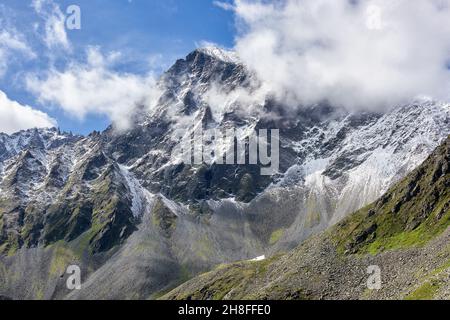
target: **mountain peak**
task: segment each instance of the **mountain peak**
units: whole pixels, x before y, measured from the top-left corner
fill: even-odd
[[[224,49],[217,46],[212,45],[210,46],[206,46],[198,49],[195,51],[202,53],[218,60],[220,60],[224,62],[238,64],[240,61],[236,52],[231,50]]]

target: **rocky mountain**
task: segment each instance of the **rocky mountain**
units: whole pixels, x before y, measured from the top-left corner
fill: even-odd
[[[173,65],[159,80],[161,96],[156,107],[150,110],[143,106],[134,117],[134,125],[126,132],[119,132],[112,126],[103,132],[81,137],[59,132],[55,129],[23,131],[13,135],[0,135],[0,295],[17,299],[97,298],[144,299],[157,297],[190,278],[219,264],[249,259],[292,249],[312,235],[324,230],[383,195],[389,188],[421,164],[450,133],[450,105],[432,100],[423,100],[392,108],[386,113],[352,112],[323,103],[311,106],[286,106],[268,96],[259,97],[259,83],[234,54],[217,48],[204,48],[193,52]],[[262,176],[260,164],[224,165],[216,162],[191,165],[172,155],[181,142],[176,131],[183,129],[187,138],[194,140],[193,132],[198,128],[227,130],[236,127],[242,135],[236,138],[243,141],[256,129],[278,129],[280,133],[280,171],[272,176]],[[82,290],[71,292],[65,288],[66,267],[73,264],[80,265],[83,276]],[[223,142],[222,152],[234,149],[234,143]]]
[[[288,254],[273,256],[263,261],[248,261],[219,267],[184,284],[164,297],[168,299],[382,299],[450,299],[450,291],[450,140],[450,136],[423,164],[394,186],[377,201],[345,219],[330,230],[312,238]],[[380,270],[381,286],[371,291],[368,285],[370,267]]]
[[[47,150],[54,149],[62,145],[70,143],[80,139],[80,137],[74,136],[71,134],[62,133],[53,128],[54,129],[37,129],[19,132],[11,135],[0,133],[0,160],[2,164],[6,160],[14,157],[24,150],[31,149],[40,149]]]

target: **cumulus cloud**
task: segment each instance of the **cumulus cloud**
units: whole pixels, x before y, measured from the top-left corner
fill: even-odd
[[[32,6],[35,11],[44,21],[43,27],[38,24],[36,26],[38,32],[41,27],[43,31],[43,38],[44,42],[49,49],[62,49],[67,51],[71,49],[71,45],[66,32],[65,25],[65,21],[66,17],[58,5],[52,0],[32,0]]]
[[[57,125],[56,121],[43,112],[36,110],[31,107],[26,105],[22,105],[17,102],[10,100],[4,92],[0,90],[0,132],[10,134],[22,130],[33,128],[55,127]]]
[[[63,72],[52,68],[43,78],[35,74],[27,76],[26,83],[27,89],[37,96],[41,104],[48,103],[62,109],[71,115],[82,120],[87,114],[100,114],[107,115],[120,131],[129,128],[131,119],[136,110],[140,106],[151,107],[159,94],[154,77],[150,74],[144,76],[113,71],[114,64],[120,57],[120,52],[113,52],[104,56],[97,47],[90,47],[87,51],[87,63],[71,63]]]
[[[367,108],[378,109],[407,102],[422,95],[448,100],[450,91],[450,73],[448,69],[450,54],[450,0],[411,1],[407,0],[287,0],[277,1],[235,0],[232,9],[235,13],[240,34],[236,40],[236,50],[241,59],[276,97],[291,105],[310,104],[327,101],[335,105],[351,108]],[[216,3],[229,11],[230,6],[226,3]]]

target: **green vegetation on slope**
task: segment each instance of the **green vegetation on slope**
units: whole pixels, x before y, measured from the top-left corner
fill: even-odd
[[[447,229],[450,225],[450,174],[449,165],[450,161],[449,148],[449,138],[425,163],[392,188],[380,199],[373,204],[361,210],[343,221],[332,230],[332,235],[336,242],[341,253],[369,253],[374,255],[384,251],[423,245]]]
[[[274,231],[271,235],[269,242],[270,245],[274,245],[275,244],[281,239],[284,234],[284,229],[279,229],[275,231]]]
[[[111,165],[105,166],[103,170],[92,168],[92,160],[71,175],[61,192],[51,205],[43,207],[31,202],[25,206],[18,205],[19,201],[15,199],[0,199],[0,255],[12,255],[22,247],[35,247],[41,244],[49,246],[60,241],[71,242],[82,236],[83,240],[78,251],[79,255],[87,251],[92,254],[108,251],[121,243],[136,230],[134,217],[131,211],[131,199],[127,198],[126,187],[118,174],[119,169]],[[104,160],[93,159],[104,165]],[[86,178],[92,189],[86,187]]]
[[[251,292],[246,292],[245,287],[257,277],[263,277],[267,271],[267,266],[275,261],[279,258],[278,256],[262,261],[250,261],[240,262],[229,265],[221,265],[209,273],[200,276],[196,278],[196,282],[202,285],[203,289],[191,293],[189,292],[180,295],[177,299],[184,300],[222,300],[232,292],[235,293],[232,298],[241,300],[248,299],[255,299]]]

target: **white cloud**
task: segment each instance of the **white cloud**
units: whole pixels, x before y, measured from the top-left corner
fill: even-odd
[[[419,95],[448,100],[450,91],[450,73],[448,69],[450,54],[450,0],[411,1],[407,0],[289,0],[273,2],[250,0],[235,0],[234,8],[240,33],[236,41],[236,50],[243,61],[277,97],[291,105],[316,103],[324,100],[350,108],[381,108],[409,101]],[[220,5],[228,9],[229,5]]]
[[[53,127],[57,126],[56,121],[43,112],[36,110],[29,106],[22,105],[17,102],[10,100],[4,92],[0,90],[0,132],[10,134],[18,131],[32,128]]]
[[[115,62],[120,57],[120,53],[115,52],[108,55],[103,55],[98,48],[90,47],[87,52],[87,62],[83,64],[77,63],[71,64],[63,71],[52,69],[42,78],[36,75],[29,75],[26,80],[26,85],[29,91],[36,95],[42,104],[49,103],[62,109],[73,116],[82,119],[89,114],[103,114],[108,116],[114,123],[118,129],[123,130],[128,128],[134,112],[139,105],[151,107],[152,103],[160,96],[153,75],[141,76],[132,74],[116,72],[111,69]]]
[[[35,57],[35,55],[31,49],[29,47],[21,35],[18,33],[11,32],[6,30],[2,30],[0,33],[0,46],[8,49],[22,52],[31,57]]]
[[[26,42],[22,34],[14,30],[9,30],[3,29],[0,33],[0,78],[4,75],[8,68],[10,60],[15,58],[15,54],[19,53],[21,58],[32,59],[36,58],[36,55]]]
[[[227,2],[219,1],[213,1],[213,4],[218,7],[222,9],[227,11],[231,11],[235,8],[233,4]]]
[[[52,0],[32,0],[32,6],[35,11],[44,21],[43,32],[44,30],[43,39],[46,45],[50,49],[54,49],[59,48],[67,51],[71,49],[71,45],[66,32],[65,23],[66,17],[58,5]],[[41,28],[39,24],[34,27],[38,30]]]

